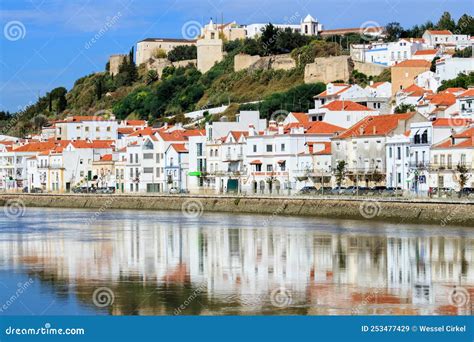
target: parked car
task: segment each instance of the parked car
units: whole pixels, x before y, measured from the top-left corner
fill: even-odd
[[[169,189],[169,194],[178,194],[180,192],[178,188],[174,187],[173,187]]]
[[[350,186],[345,189],[344,188],[343,194],[347,195],[354,196],[366,195],[369,188],[356,186]]]
[[[42,193],[44,192],[43,189],[35,187],[36,188],[32,188],[30,191],[30,193]]]
[[[316,194],[317,192],[317,191],[316,187],[312,186],[306,186],[302,188],[299,191],[300,194]]]
[[[343,194],[343,193],[346,188],[347,187],[336,187],[332,189],[331,192],[332,195],[339,195]]]
[[[370,189],[370,193],[374,195],[383,195],[383,192],[388,188],[385,186],[375,186]]]
[[[403,191],[402,188],[398,187],[387,187],[386,189],[382,191],[382,195],[387,196],[401,196],[403,195]]]
[[[115,193],[115,188],[113,187],[106,187],[102,188],[97,188],[96,193],[101,194],[111,194]]]
[[[330,187],[321,187],[317,190],[317,194],[322,195],[327,195],[331,194],[332,188]]]
[[[458,194],[459,197],[470,197],[468,198],[474,197],[474,187],[465,187],[459,191]]]
[[[77,187],[72,189],[72,192],[75,193],[94,193],[98,190],[96,188],[92,187],[87,188],[89,187],[83,186],[85,187]]]

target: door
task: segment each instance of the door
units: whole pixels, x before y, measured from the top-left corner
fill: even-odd
[[[227,182],[227,192],[231,193],[237,193],[238,191],[238,180],[236,179],[229,179]]]

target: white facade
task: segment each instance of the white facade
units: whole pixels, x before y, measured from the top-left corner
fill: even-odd
[[[409,190],[408,174],[410,154],[410,140],[408,136],[402,134],[387,138],[386,143],[386,186],[389,187],[400,188],[404,190]]]
[[[456,78],[460,73],[467,74],[474,71],[474,58],[444,58],[446,59],[441,59],[436,62],[436,77],[439,82]]]

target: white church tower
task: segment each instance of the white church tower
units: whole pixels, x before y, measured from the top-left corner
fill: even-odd
[[[215,63],[223,60],[223,42],[219,35],[219,30],[216,24],[213,23],[212,18],[208,24],[203,31],[203,37],[197,40],[197,66],[198,70],[204,73],[213,67]]]
[[[304,35],[308,35],[312,36],[314,35],[318,35],[319,32],[322,31],[322,25],[319,24],[317,20],[313,18],[310,14],[308,14],[301,23],[301,34]]]

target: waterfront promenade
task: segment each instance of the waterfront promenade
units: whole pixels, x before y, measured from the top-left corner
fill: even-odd
[[[270,217],[283,216],[307,216],[342,219],[367,220],[401,223],[412,223],[436,225],[444,227],[449,226],[457,226],[474,227],[474,201],[467,199],[419,199],[377,197],[321,196],[254,196],[210,195],[170,195],[158,194],[150,195],[142,194],[138,195],[124,194],[105,195],[93,194],[11,194],[5,193],[0,195],[0,203],[8,212],[9,206],[26,207],[44,207],[97,209],[101,212],[113,209],[162,210],[181,210],[186,215],[198,217],[207,212],[221,212],[244,213],[270,215]]]

